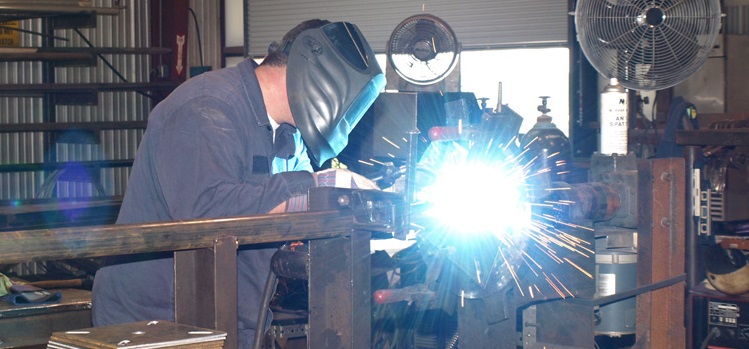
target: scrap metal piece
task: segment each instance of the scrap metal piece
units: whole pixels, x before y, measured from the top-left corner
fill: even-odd
[[[749,292],[749,266],[744,255],[735,250],[724,250],[721,246],[716,244],[706,248],[704,256],[704,261],[708,282],[716,289],[721,292],[731,295],[737,295]]]

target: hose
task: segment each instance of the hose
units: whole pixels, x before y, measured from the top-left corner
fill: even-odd
[[[253,349],[261,349],[264,336],[266,322],[271,300],[275,290],[277,281],[277,277],[271,268],[269,271],[261,302],[261,307],[259,311],[257,323],[255,331],[255,335]],[[288,248],[289,243],[287,243],[278,248],[281,250]]]

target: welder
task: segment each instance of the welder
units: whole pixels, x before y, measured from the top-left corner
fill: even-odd
[[[250,58],[233,67],[202,74],[183,83],[153,110],[133,166],[117,223],[140,223],[249,215],[298,210],[308,189],[316,185],[319,172],[313,172],[345,147],[349,133],[385,86],[385,78],[366,39],[354,24],[310,19],[290,30],[279,43],[271,44],[268,55],[259,66]],[[126,256],[98,270],[93,287],[93,322],[97,326],[158,319],[174,321],[174,272],[172,252],[165,254]],[[252,347],[255,328],[267,324],[257,324],[262,292],[274,249],[242,245],[238,254],[238,340],[240,349]]]

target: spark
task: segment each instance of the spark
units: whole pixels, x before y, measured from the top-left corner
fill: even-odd
[[[522,287],[520,286],[519,279],[512,265],[510,265],[508,260],[505,256],[501,248],[497,251],[499,251],[503,258],[507,267],[511,274],[521,294],[521,296],[524,296],[524,292],[522,291]]]
[[[503,148],[503,150],[507,150],[510,146],[514,144],[514,143],[517,139],[516,135],[515,137],[514,135],[506,144]]]
[[[551,274],[560,286],[572,297],[574,297],[574,294],[571,292],[569,290],[564,284],[564,283],[559,280],[556,276],[557,275]]]
[[[385,141],[390,144],[394,147],[398,149],[400,149],[400,147],[395,143],[390,140],[386,137],[382,136],[381,138]]]
[[[571,265],[577,269],[582,273],[588,277],[592,279],[593,277],[594,276],[582,268],[572,261],[565,257],[564,260]]]
[[[559,193],[574,190],[570,185],[535,188],[535,180],[540,178],[543,184],[546,176],[554,171],[548,167],[538,169],[533,166],[540,156],[527,160],[528,146],[539,139],[532,140],[526,147],[514,152],[511,147],[517,140],[516,136],[508,141],[490,138],[481,141],[468,137],[463,137],[457,141],[432,142],[422,156],[430,166],[424,173],[432,180],[420,188],[417,197],[429,207],[423,214],[432,221],[419,227],[422,233],[429,234],[429,243],[435,246],[449,246],[466,255],[461,261],[455,261],[469,277],[483,287],[490,286],[499,270],[512,276],[512,283],[521,295],[535,298],[544,296],[575,297],[575,289],[570,290],[558,276],[568,270],[592,279],[592,274],[587,263],[595,253],[589,241],[574,232],[593,231],[592,228],[565,221],[562,217],[576,201],[554,197]],[[490,250],[487,260],[470,254],[480,250],[470,250],[471,246],[482,246],[486,243],[496,244],[496,255]],[[469,124],[465,133],[471,137],[473,131]],[[555,152],[546,158],[558,158],[561,153]],[[461,307],[465,296],[465,291],[461,291]],[[531,193],[539,193],[540,198],[533,197]],[[461,245],[469,250],[460,251]],[[555,164],[565,164],[562,159]]]
[[[525,147],[527,149],[529,149],[531,145],[539,139],[538,137],[534,137],[531,141],[526,144]]]
[[[544,272],[543,273],[543,274],[546,280],[552,287],[560,296],[561,298],[566,299],[566,295],[555,285],[554,281],[550,279],[548,275]]]
[[[387,166],[387,164],[385,163],[372,158],[368,159],[372,162],[382,166]]]
[[[548,188],[545,190],[550,191],[558,191],[567,190],[571,190],[571,187],[562,187],[558,188]]]
[[[474,257],[474,265],[476,273],[476,277],[479,284],[481,284],[482,283],[481,278],[481,272],[480,263],[477,257]]]

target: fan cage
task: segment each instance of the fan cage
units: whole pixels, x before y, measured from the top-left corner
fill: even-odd
[[[685,80],[701,68],[709,56],[714,46],[720,29],[722,17],[719,0],[667,0],[663,1],[627,0],[580,0],[577,4],[575,15],[575,25],[578,35],[578,40],[585,56],[599,73],[608,79],[617,78],[623,87],[638,90],[658,90],[671,87]]]
[[[450,26],[438,17],[427,14],[420,14],[406,18],[392,32],[387,48],[387,58],[390,64],[399,76],[407,82],[418,85],[429,85],[439,82],[448,76],[457,65],[459,52],[459,45],[456,35]]]

